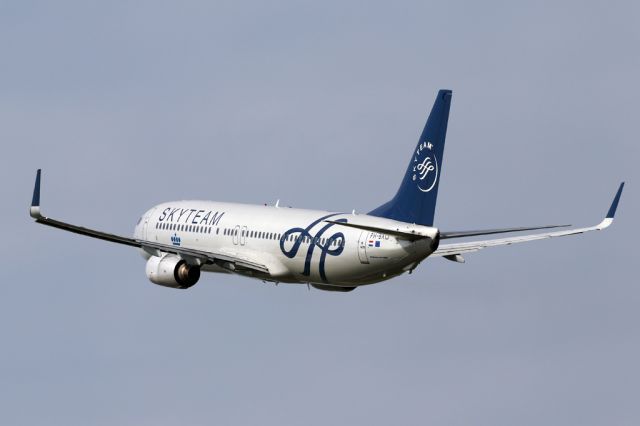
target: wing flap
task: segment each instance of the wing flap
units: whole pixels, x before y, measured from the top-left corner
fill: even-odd
[[[233,270],[240,269],[251,270],[263,273],[269,273],[269,268],[262,264],[251,260],[240,255],[231,255],[189,248],[184,247],[180,247],[142,240],[136,240],[142,248],[156,250],[165,253],[172,253],[186,258],[197,259],[201,263],[208,263],[217,264],[228,269]],[[233,265],[233,268],[229,268],[229,264]]]
[[[572,226],[570,225],[544,225],[546,226],[526,227],[520,227],[508,228],[494,229],[480,230],[464,231],[442,232],[440,238],[442,239],[459,238],[475,236],[488,235],[506,233],[518,232],[536,230],[558,228]]]

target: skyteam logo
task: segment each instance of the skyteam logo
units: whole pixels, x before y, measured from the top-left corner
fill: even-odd
[[[171,237],[171,241],[174,246],[180,246],[181,244],[181,238],[175,234],[172,236]]]
[[[426,141],[418,146],[414,159],[414,163],[412,180],[415,181],[418,189],[423,192],[430,192],[435,186],[437,182],[439,170],[438,161],[435,154],[433,144],[427,141]]]
[[[304,269],[301,273],[305,276],[310,276],[311,272],[311,262],[315,248],[320,251],[319,266],[319,271],[320,277],[324,282],[328,282],[325,270],[325,263],[327,255],[334,256],[338,256],[344,251],[345,235],[341,232],[337,232],[329,236],[324,236],[325,232],[336,224],[330,223],[325,224],[312,235],[312,229],[328,218],[339,215],[338,213],[324,216],[313,222],[305,228],[296,227],[290,229],[284,233],[280,241],[280,248],[283,254],[290,258],[295,257],[303,244],[307,245],[307,251],[305,259]],[[337,219],[336,222],[347,222],[347,219]]]

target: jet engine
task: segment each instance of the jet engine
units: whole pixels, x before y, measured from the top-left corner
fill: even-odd
[[[146,274],[149,280],[156,284],[167,287],[181,289],[186,289],[196,284],[200,276],[200,270],[199,266],[191,265],[187,264],[184,260],[177,256],[172,254],[167,254],[161,257],[155,256],[150,257],[146,264]]]

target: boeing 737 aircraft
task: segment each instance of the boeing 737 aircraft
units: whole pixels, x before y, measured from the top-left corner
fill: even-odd
[[[477,241],[440,244],[443,240],[554,228],[562,226],[546,226],[466,231],[443,231],[433,225],[439,182],[442,174],[443,156],[452,92],[448,90],[440,90],[397,192],[391,200],[365,214],[320,211],[257,205],[252,205],[207,201],[173,201],[154,206],[142,215],[137,223],[132,237],[120,236],[66,223],[43,216],[40,205],[41,169],[37,172],[30,213],[36,222],[91,237],[138,248],[146,260],[146,274],[150,281],[161,286],[183,289],[189,288],[198,282],[201,271],[236,274],[271,282],[309,284],[318,289],[332,291],[350,291],[359,286],[380,282],[413,270],[426,258],[436,256],[457,262],[464,262],[463,255],[485,248],[577,234],[604,229],[611,225],[624,185],[620,185],[605,219],[596,226]]]

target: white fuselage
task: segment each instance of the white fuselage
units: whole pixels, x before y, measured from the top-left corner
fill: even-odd
[[[309,283],[350,287],[382,281],[412,269],[438,247],[438,232],[436,228],[428,228],[429,237],[411,241],[380,232],[374,232],[325,222],[325,220],[351,222],[384,229],[394,229],[408,224],[378,217],[283,207],[253,205],[204,201],[180,201],[160,204],[147,211],[136,225],[134,237],[143,240],[229,255],[265,265],[269,268],[269,275],[252,272],[245,275],[268,281],[295,283]],[[212,272],[231,272],[227,269],[210,264],[202,266],[202,270]]]

